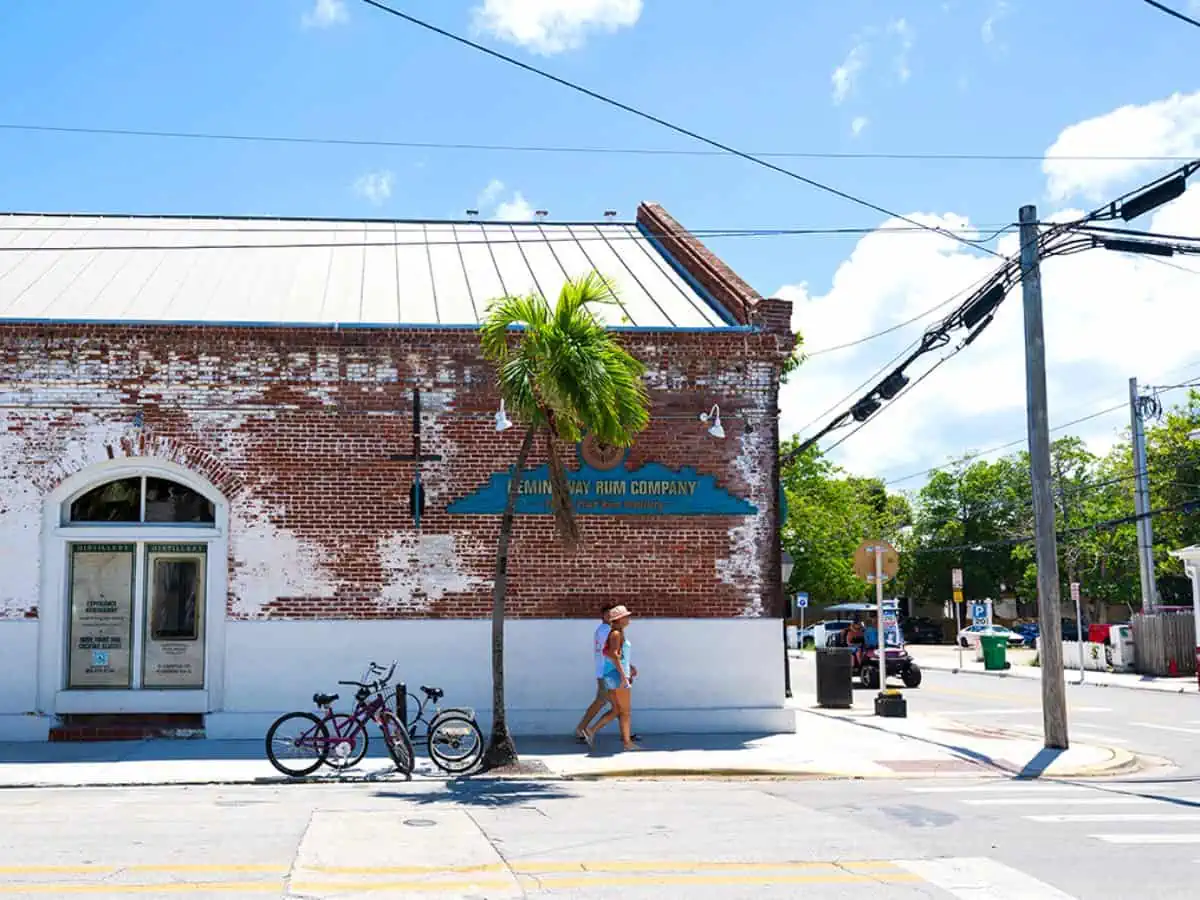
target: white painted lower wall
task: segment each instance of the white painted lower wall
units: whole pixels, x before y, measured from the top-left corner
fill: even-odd
[[[0,619],[0,740],[13,741],[47,740],[51,719],[36,714],[39,622],[35,619]]]
[[[283,711],[312,708],[311,697],[315,691],[338,691],[348,700],[354,690],[337,687],[337,679],[358,678],[370,659],[386,665],[399,659],[398,672],[413,694],[422,683],[446,690],[445,705],[474,707],[484,729],[490,726],[490,623],[486,620],[377,620],[337,621],[228,622],[223,712],[208,716],[205,731],[212,738],[261,738],[271,721]],[[635,728],[642,733],[774,733],[795,731],[795,712],[784,707],[782,637],[778,619],[635,619],[629,632],[639,676],[634,689]],[[506,686],[510,728],[517,734],[570,734],[595,692],[592,638],[596,623],[583,620],[512,620],[506,624]]]
[[[223,698],[206,716],[206,732],[210,738],[261,739],[272,720],[287,710],[312,710],[311,696],[316,691],[339,692],[348,706],[354,689],[337,686],[337,680],[358,679],[370,659],[386,665],[398,659],[398,675],[415,695],[422,683],[446,690],[443,706],[471,706],[486,730],[491,719],[490,624],[488,620],[340,620],[332,621],[227,621],[222,665],[212,659],[211,679],[206,696]],[[795,712],[784,707],[782,636],[778,619],[635,619],[629,632],[639,676],[634,688],[635,728],[641,733],[775,733],[795,731]],[[570,734],[595,692],[592,644],[595,621],[557,620],[511,620],[506,624],[507,702],[511,729],[517,734]],[[55,719],[51,711],[37,715],[39,620],[0,620],[0,741],[45,740]],[[149,698],[155,711],[196,711],[194,692],[159,692]],[[48,692],[62,703],[61,683]]]

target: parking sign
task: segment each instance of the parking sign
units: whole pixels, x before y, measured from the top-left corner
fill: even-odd
[[[972,603],[971,614],[974,625],[984,625],[989,624],[989,616],[988,603],[977,601]]]
[[[807,608],[809,604],[809,594],[806,592],[798,592],[796,595],[796,599],[797,607],[801,609]]]

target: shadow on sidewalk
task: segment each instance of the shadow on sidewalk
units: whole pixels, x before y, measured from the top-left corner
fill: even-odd
[[[479,808],[512,808],[555,799],[570,799],[578,796],[569,791],[564,783],[532,780],[477,780],[469,778],[447,780],[442,790],[407,790],[400,786],[375,791],[375,796],[382,799],[394,799],[420,806],[435,806],[446,803]]]

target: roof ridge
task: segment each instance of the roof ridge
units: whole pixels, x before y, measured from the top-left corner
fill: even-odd
[[[605,220],[601,221],[583,220],[494,220],[474,218],[412,218],[285,216],[234,214],[149,213],[92,212],[80,211],[69,212],[0,210],[0,218],[31,217],[58,219],[84,218],[130,220],[233,221],[264,222],[297,222],[394,225],[400,224],[429,225],[437,224],[454,225],[535,226],[636,226],[636,220]]]

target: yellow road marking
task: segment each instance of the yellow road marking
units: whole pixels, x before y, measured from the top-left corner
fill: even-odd
[[[109,874],[125,871],[172,873],[238,871],[274,872],[276,876],[255,881],[115,882],[33,882],[0,884],[0,894],[99,894],[277,892],[287,886],[299,892],[409,890],[437,893],[520,886],[548,889],[650,885],[727,886],[761,884],[836,884],[921,882],[921,878],[882,860],[842,861],[714,862],[674,860],[670,861],[622,862],[577,861],[513,863],[510,878],[496,878],[494,873],[510,871],[502,864],[442,868],[429,866],[361,868],[345,867],[311,867],[303,871],[350,875],[413,875],[419,878],[404,880],[376,880],[368,877],[348,880],[293,880],[288,886],[284,866],[250,865],[25,866],[8,866],[0,870],[10,874]],[[476,872],[490,876],[469,881],[462,878]]]
[[[282,887],[282,881],[278,879],[260,881],[216,882],[121,883],[117,882],[95,883],[46,883],[0,884],[0,894],[108,894],[115,895],[149,893],[241,892],[258,891],[278,893]]]
[[[977,691],[960,690],[951,688],[935,687],[922,685],[920,689],[921,693],[930,693],[964,697],[974,699],[982,699],[1002,701],[1016,708],[1040,708],[1040,704],[1014,699],[1011,695]],[[944,715],[952,715],[954,711],[947,711]]]
[[[328,875],[384,875],[455,874],[482,871],[503,871],[507,869],[517,874],[531,875],[563,873],[648,872],[744,870],[743,871],[772,871],[819,868],[886,870],[901,871],[892,863],[885,861],[846,861],[836,862],[820,861],[740,862],[736,861],[722,862],[659,861],[608,862],[586,860],[565,862],[511,861],[507,868],[502,864],[485,864],[477,866],[453,867],[408,866],[382,867],[299,866],[298,871],[322,873]]]
[[[542,891],[584,887],[606,887],[671,884],[676,885],[717,886],[763,884],[848,884],[912,883],[924,880],[917,875],[903,872],[867,874],[832,872],[817,874],[789,874],[767,873],[735,875],[703,874],[653,874],[586,877],[536,877],[526,874],[517,875],[526,887],[535,887]],[[435,892],[487,887],[512,887],[512,881],[447,882],[422,880],[418,881],[317,881],[309,882],[293,881],[290,886],[292,890],[301,892],[367,890],[415,890],[423,892]]]
[[[233,864],[227,865],[205,864],[173,864],[169,865],[151,864],[113,865],[88,864],[79,865],[20,865],[0,866],[0,875],[43,874],[111,874],[119,871],[142,872],[184,873],[189,872],[256,872],[271,873],[286,872],[288,867],[284,865]]]

